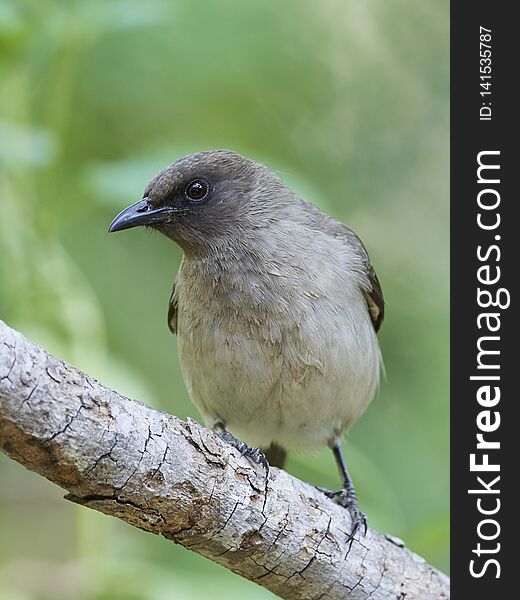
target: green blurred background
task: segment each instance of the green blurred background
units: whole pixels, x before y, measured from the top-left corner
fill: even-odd
[[[174,340],[166,326],[167,301],[181,255],[178,247],[160,236],[137,230],[109,237],[106,228],[117,211],[138,198],[154,172],[186,153],[209,148],[229,148],[269,164],[289,184],[330,213],[351,225],[366,242],[386,295],[387,315],[380,337],[388,375],[377,398],[344,443],[362,505],[373,527],[403,538],[408,546],[442,569],[447,569],[449,524],[448,351],[448,148],[449,0],[303,0],[248,2],[237,0],[80,0],[0,0],[0,318],[38,343],[119,391],[177,415],[199,418],[183,387]],[[173,544],[62,500],[63,491],[0,455],[0,598],[10,600],[139,600],[271,597],[267,591]],[[304,480],[335,489],[339,483],[331,454],[325,450],[314,456],[292,456],[287,469]]]

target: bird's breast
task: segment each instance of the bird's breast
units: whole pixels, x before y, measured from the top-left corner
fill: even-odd
[[[231,276],[220,273],[218,278],[197,277],[194,273],[180,273],[176,285],[178,296],[178,347],[183,375],[191,397],[210,426],[220,419],[236,435],[252,445],[268,445],[275,440],[288,448],[303,449],[326,443],[335,433],[343,430],[364,411],[377,386],[379,367],[379,351],[375,334],[362,297],[347,287],[336,293],[332,285],[327,293],[301,277],[284,277],[264,271]],[[304,439],[304,448],[298,447]]]

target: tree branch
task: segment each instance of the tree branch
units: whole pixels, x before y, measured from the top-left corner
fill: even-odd
[[[55,358],[0,321],[0,447],[7,455],[68,491],[67,499],[121,519],[141,529],[158,534],[205,556],[286,599],[440,599],[449,597],[449,579],[394,540],[370,530],[366,536],[346,544],[350,527],[349,514],[312,487],[273,467],[268,476],[261,467],[254,466],[211,432],[191,420],[185,422],[116,393],[64,362]]]

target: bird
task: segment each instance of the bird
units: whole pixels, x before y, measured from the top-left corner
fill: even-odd
[[[377,334],[385,315],[382,289],[365,247],[355,232],[291,190],[273,170],[258,162],[229,150],[210,150],[187,155],[158,172],[147,185],[142,198],[119,213],[109,226],[110,233],[143,225],[160,232],[180,246],[183,255],[168,304],[168,328],[176,335],[180,366],[188,393],[210,429],[256,463],[283,468],[288,451],[312,452],[326,445],[332,450],[343,482],[340,491],[321,490],[350,512],[352,538],[361,527],[367,532],[367,517],[360,509],[356,492],[341,446],[343,434],[357,421],[375,395],[383,366]]]

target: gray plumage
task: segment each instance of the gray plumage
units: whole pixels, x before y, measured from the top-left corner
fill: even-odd
[[[309,451],[327,443],[331,447],[344,484],[339,492],[323,492],[346,508],[352,517],[350,538],[367,525],[367,518],[359,509],[356,493],[341,448],[341,435],[362,414],[373,397],[379,381],[381,358],[376,333],[384,317],[384,303],[380,285],[362,242],[351,229],[329,217],[313,205],[297,196],[267,167],[229,151],[210,151],[187,156],[158,173],[146,188],[144,197],[115,217],[108,231],[117,231],[143,225],[153,227],[178,243],[185,252],[169,302],[168,325],[177,338],[182,373],[191,398],[200,410],[208,426],[252,460],[267,467],[266,457],[258,448],[264,448],[270,463],[282,468],[287,450]]]
[[[190,397],[199,409],[209,427],[217,428],[220,424],[249,445],[267,448],[272,442],[290,450],[310,451],[328,443],[331,447],[365,410],[378,387],[381,359],[376,333],[385,314],[381,288],[362,242],[355,233],[291,191],[269,168],[229,151],[210,151],[187,156],[160,172],[150,183],[144,193],[152,210],[171,204],[176,210],[153,226],[182,246],[184,254],[170,301],[167,324],[176,335],[182,371]],[[185,196],[191,181],[208,182],[208,195],[200,203]]]

